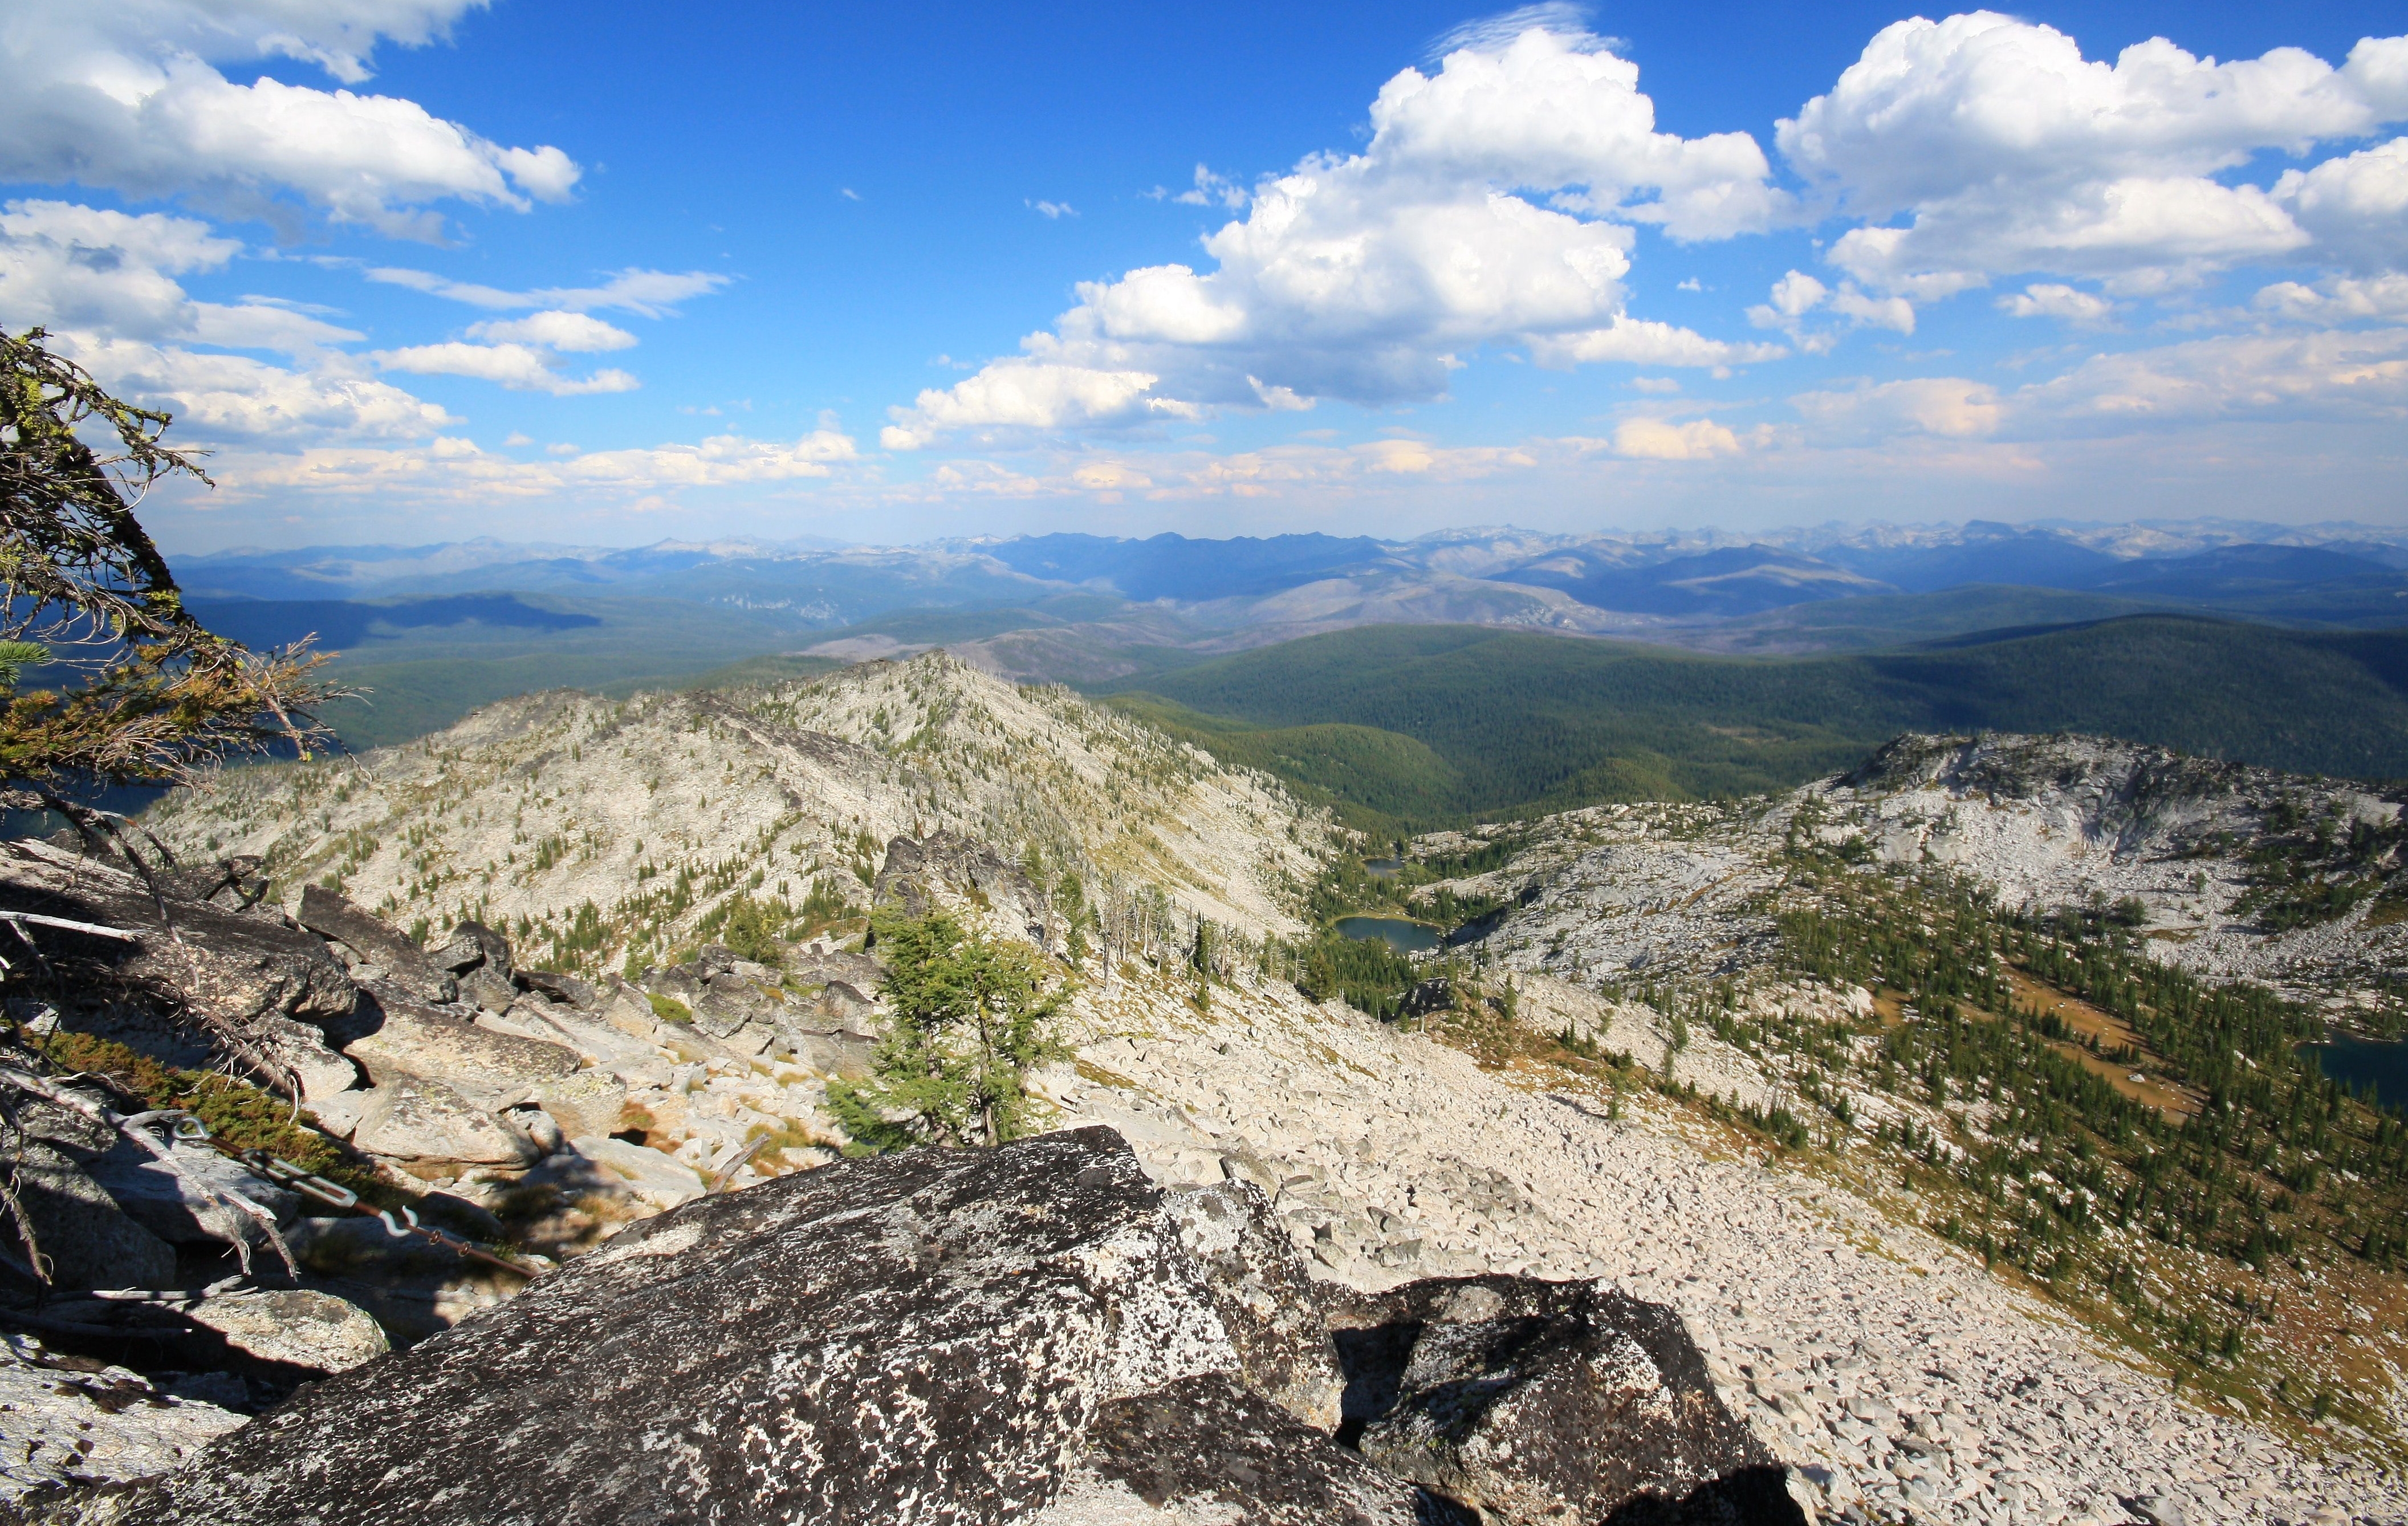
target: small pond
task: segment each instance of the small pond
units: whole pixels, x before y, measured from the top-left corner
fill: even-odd
[[[1399,952],[1418,952],[1433,949],[1440,946],[1441,936],[1438,929],[1408,919],[1378,916],[1351,916],[1338,919],[1333,926],[1341,936],[1357,939],[1379,939]]]
[[[2344,1036],[2320,1045],[2309,1046],[2325,1076],[2357,1088],[2372,1085],[2381,1105],[2396,1109],[2408,1107],[2408,1041],[2384,1041]]]
[[[1402,866],[1402,860],[1395,858],[1383,858],[1366,861],[1365,867],[1368,873],[1376,877],[1385,878],[1394,877]]]

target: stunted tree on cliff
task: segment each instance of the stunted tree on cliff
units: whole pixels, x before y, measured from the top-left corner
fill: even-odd
[[[872,1080],[831,1085],[830,1104],[858,1150],[878,1151],[930,1143],[952,1147],[996,1144],[1026,1133],[1028,1109],[1023,1073],[1056,1051],[1044,1028],[1068,997],[1064,990],[1045,991],[1046,963],[1025,945],[993,940],[968,930],[942,910],[918,918],[881,914],[873,920],[877,945],[888,963],[883,992],[893,1015],[893,1029],[875,1051]]]
[[[161,443],[170,417],[116,399],[34,329],[19,336],[0,333],[0,801],[18,806],[50,805],[87,826],[94,818],[58,797],[70,782],[166,783],[188,781],[207,763],[286,743],[307,754],[325,734],[312,709],[338,692],[317,681],[307,643],[261,654],[208,631],[186,609],[175,578],[134,511],[155,483],[180,474],[209,483],[192,454]],[[27,670],[40,667],[74,681],[30,691],[21,688]]]

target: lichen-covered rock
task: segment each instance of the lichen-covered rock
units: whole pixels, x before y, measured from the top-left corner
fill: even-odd
[[[401,1354],[306,1388],[282,1409],[130,1500],[121,1519],[135,1523],[492,1524],[1026,1521],[1054,1500],[1103,1405],[1238,1362],[1210,1296],[1136,1159],[1111,1131],[1092,1128],[975,1152],[920,1151],[801,1173],[646,1220],[484,1316]]]
[[[1704,1362],[1676,1311],[1597,1284],[1492,1276],[1420,1281],[1377,1295],[1354,1295],[1333,1304],[1330,1318],[1348,1378],[1346,1428],[1367,1458],[1508,1526],[1635,1520],[1756,1523],[1801,1523],[1780,1466],[1715,1395]]]
[[[236,1192],[282,1219],[299,1207],[298,1195],[259,1177],[217,1150],[199,1144],[169,1143],[166,1161],[122,1138],[86,1166],[91,1176],[126,1214],[144,1228],[169,1245],[222,1244],[231,1233],[255,1241],[261,1235],[255,1219],[228,1205],[222,1194]]]
[[[1088,1449],[1060,1498],[1036,1520],[1035,1526],[1469,1526],[1473,1518],[1410,1483],[1382,1472],[1225,1374],[1204,1374],[1178,1380],[1154,1392],[1112,1401],[1100,1408]]]
[[[570,1143],[579,1155],[607,1170],[624,1182],[632,1193],[662,1208],[675,1207],[702,1195],[705,1184],[693,1168],[659,1151],[607,1136],[588,1135],[575,1138]]]
[[[515,972],[515,980],[520,987],[548,1000],[563,1004],[582,1011],[595,1008],[599,995],[592,985],[573,976],[557,972],[523,970]]]
[[[619,1129],[628,1090],[622,1079],[607,1071],[588,1070],[537,1085],[533,1098],[566,1137],[604,1136]]]
[[[511,949],[506,937],[499,931],[473,919],[457,923],[442,946],[431,951],[428,956],[434,963],[458,977],[464,977],[480,970],[507,985],[511,983],[514,972]]]
[[[1344,1377],[1306,1268],[1287,1235],[1274,1223],[1267,1196],[1253,1183],[1226,1182],[1171,1193],[1166,1199],[1186,1249],[1200,1262],[1238,1355],[1247,1386],[1325,1434],[1339,1428]]]
[[[874,905],[897,905],[910,915],[924,915],[930,908],[963,903],[994,916],[1015,935],[1024,934],[1041,944],[1047,940],[1046,901],[1017,866],[1003,860],[987,844],[954,832],[939,831],[921,839],[899,835],[888,843],[884,863],[872,886]]]
[[[77,854],[34,839],[0,844],[0,906],[121,929],[137,934],[131,944],[44,928],[34,934],[51,952],[69,951],[109,966],[130,989],[170,987],[196,1009],[239,1027],[262,1018],[283,1017],[319,1027],[340,1022],[353,1008],[356,988],[322,944],[268,906],[240,912],[208,901],[169,899],[172,931],[150,888],[119,862]]]

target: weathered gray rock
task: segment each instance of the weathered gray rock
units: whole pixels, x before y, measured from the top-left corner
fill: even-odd
[[[457,923],[441,947],[431,951],[428,957],[440,967],[461,977],[476,970],[509,985],[515,973],[510,948],[504,934],[481,922],[471,920]]]
[[[786,1020],[775,1031],[783,1048],[794,1060],[813,1069],[846,1079],[860,1079],[869,1076],[877,1041],[843,1027],[808,1020]]]
[[[354,974],[362,979],[388,985],[422,1001],[442,1003],[455,999],[458,982],[405,934],[351,903],[338,892],[315,884],[305,887],[296,913],[299,925],[337,945],[350,955]]]
[[[170,1144],[171,1163],[122,1138],[86,1167],[93,1177],[135,1222],[171,1246],[224,1242],[232,1234],[255,1243],[264,1236],[255,1219],[226,1205],[222,1193],[237,1193],[283,1219],[298,1209],[299,1196],[251,1173],[238,1162],[204,1145]]]
[[[417,1076],[395,1075],[380,1082],[351,1135],[351,1144],[364,1150],[392,1159],[452,1162],[520,1165],[539,1158],[529,1137],[506,1127],[490,1113],[442,1082]]]
[[[1036,1526],[1197,1526],[1204,1522],[1243,1522],[1253,1526],[1471,1526],[1472,1518],[1415,1486],[1378,1470],[1225,1374],[1205,1374],[1180,1379],[1152,1393],[1111,1401],[1100,1407],[1087,1451],[1063,1495],[1037,1519]]]
[[[459,978],[459,1000],[488,1012],[505,1013],[519,998],[519,989],[510,981],[480,969]]]
[[[358,1067],[346,1056],[329,1045],[320,1029],[286,1018],[268,1016],[252,1019],[248,1025],[251,1040],[276,1064],[283,1068],[300,1086],[302,1100],[312,1103],[358,1086],[363,1082]]]
[[[580,1157],[603,1168],[625,1183],[627,1191],[661,1208],[673,1208],[702,1195],[705,1184],[694,1169],[657,1150],[606,1136],[587,1135],[571,1139],[571,1147]]]
[[[1493,1276],[1427,1280],[1334,1302],[1329,1315],[1348,1377],[1346,1428],[1369,1460],[1510,1526],[1613,1520],[1803,1522],[1785,1490],[1785,1473],[1715,1395],[1705,1363],[1676,1312],[1599,1285]]]
[[[598,994],[593,986],[575,977],[556,972],[522,970],[515,973],[516,983],[523,989],[536,993],[551,1001],[566,1005],[581,1011],[594,1009],[597,1004]]]
[[[1025,1521],[1054,1500],[1103,1405],[1237,1362],[1205,1289],[1133,1156],[1111,1131],[1095,1128],[976,1152],[921,1151],[802,1173],[648,1219],[446,1336],[305,1389],[270,1419],[213,1444],[200,1461],[129,1499],[121,1519],[136,1523],[452,1523],[786,1522]]]
[[[209,1017],[240,1027],[264,1017],[284,1017],[320,1027],[338,1023],[353,1009],[353,984],[322,944],[269,907],[239,912],[207,900],[169,900],[176,939],[149,888],[136,875],[110,860],[80,856],[36,839],[0,845],[0,906],[124,929],[141,935],[133,945],[46,929],[36,934],[52,952],[72,952],[106,964],[129,990],[170,988]]]
[[[366,1312],[338,1297],[305,1289],[272,1289],[208,1299],[187,1309],[185,1318],[222,1337],[230,1348],[256,1362],[319,1374],[341,1373],[385,1353],[391,1347],[382,1330]]]
[[[0,1406],[7,1444],[0,1448],[0,1500],[16,1500],[32,1490],[74,1483],[130,1480],[163,1474],[182,1464],[211,1440],[243,1425],[250,1417],[210,1404],[177,1399],[133,1371],[87,1359],[53,1354],[30,1336],[0,1333]]]
[[[1186,1250],[1201,1264],[1226,1328],[1239,1355],[1247,1386],[1323,1433],[1338,1429],[1345,1379],[1307,1270],[1287,1235],[1274,1222],[1267,1195],[1252,1183],[1227,1182],[1168,1194],[1166,1202]]]
[[[1017,866],[1003,860],[988,845],[951,831],[939,831],[921,840],[900,835],[889,843],[884,862],[871,890],[874,905],[896,904],[910,915],[923,915],[944,898],[965,900],[982,909],[991,909],[1040,944],[1046,941],[1045,900]]]
[[[580,1067],[579,1055],[566,1045],[494,1032],[437,1011],[395,1001],[381,1003],[381,1020],[376,1031],[352,1041],[345,1051],[366,1065],[380,1087],[397,1075],[437,1079],[488,1105],[498,1103],[538,1082],[569,1074]]]
[[[162,1289],[176,1286],[176,1257],[172,1247],[132,1219],[68,1151],[37,1137],[22,1141],[16,1171],[16,1191],[28,1215],[55,1287],[69,1290],[140,1288]],[[4,1248],[22,1258],[12,1227]]]
[[[668,996],[683,1003],[690,1008],[704,993],[707,985],[695,965],[679,965],[667,967],[647,967],[643,973],[642,987],[647,993]]]
[[[607,1071],[588,1070],[540,1083],[534,1090],[534,1100],[567,1137],[606,1136],[618,1130],[628,1090],[623,1080]]]
[[[772,1029],[784,1013],[784,1003],[773,992],[753,981],[737,977],[732,972],[712,980],[691,1005],[695,1028],[712,1039],[724,1039],[751,1021],[766,1029]]]
[[[559,1043],[572,1049],[584,1064],[643,1063],[656,1058],[653,1043],[630,1035],[624,1028],[601,1017],[530,998],[523,998],[504,1016],[520,1025],[525,1035]],[[642,1020],[655,1029],[659,1026],[647,1008]]]

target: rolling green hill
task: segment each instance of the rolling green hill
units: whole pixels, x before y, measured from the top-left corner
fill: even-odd
[[[1405,824],[1509,815],[1605,800],[1734,795],[1783,788],[1845,766],[1901,730],[2086,731],[2295,771],[2367,777],[2408,777],[2408,632],[2307,633],[2179,616],[2150,615],[1971,637],[1905,650],[1790,658],[1705,657],[1644,646],[1462,627],[1369,627],[1305,638],[1154,677],[1151,695],[1116,695],[1115,704],[1182,730],[1200,745]]]

